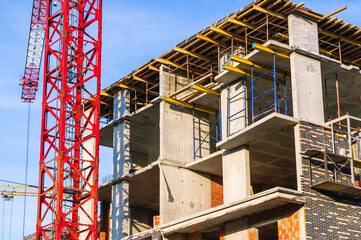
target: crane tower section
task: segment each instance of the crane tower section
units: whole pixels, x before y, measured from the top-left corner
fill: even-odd
[[[46,26],[46,18],[47,0],[33,0],[33,6],[31,20],[27,54],[24,75],[19,82],[22,87],[21,99],[25,102],[31,102],[35,100],[36,92],[38,90],[39,76],[43,50]]]
[[[98,170],[99,144],[100,79],[101,73],[101,38],[102,0],[47,0],[47,6],[44,57],[44,78],[41,143],[38,202],[37,227],[37,239],[56,239],[96,239],[97,235]]]

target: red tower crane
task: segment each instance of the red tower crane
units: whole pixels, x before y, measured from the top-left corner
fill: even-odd
[[[44,57],[44,76],[42,110],[42,117],[38,203],[38,207],[36,231],[36,239],[97,239],[98,168],[99,144],[100,79],[101,75],[101,39],[102,17],[102,0],[35,0],[33,12],[40,11],[44,13],[46,23]],[[24,100],[30,101],[36,98],[32,91],[37,88],[38,76],[35,71],[29,78],[24,77],[23,86],[29,87],[29,91],[25,88]],[[29,84],[26,79],[31,79]]]
[[[46,26],[46,16],[47,0],[34,0],[30,27],[30,31],[28,45],[26,61],[24,75],[20,82],[22,89],[21,99],[25,102],[32,102],[35,98],[36,92],[38,89],[39,76],[43,50],[45,34]]]

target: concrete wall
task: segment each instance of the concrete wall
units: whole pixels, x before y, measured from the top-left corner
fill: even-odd
[[[290,14],[288,17],[289,44],[291,46],[316,53],[319,53],[318,29],[318,25],[317,23],[295,14]]]
[[[149,211],[149,210],[143,208],[131,207],[131,235],[148,230],[152,227],[150,222],[152,217]]]
[[[207,209],[211,207],[211,183],[209,174],[199,173],[186,169],[169,165],[163,164],[161,165],[160,188],[160,216],[161,224],[163,224],[182,217]]]
[[[168,95],[176,91],[177,91],[187,85],[191,82],[191,75],[189,81],[187,78],[186,72],[182,70],[178,70],[169,72],[169,70],[168,66],[162,64],[159,69],[160,69],[159,76],[160,88],[159,95],[163,97]],[[177,99],[191,92],[191,90],[189,90],[177,95]]]

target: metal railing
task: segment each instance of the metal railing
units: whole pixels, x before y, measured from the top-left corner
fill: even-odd
[[[217,152],[219,148],[216,148],[216,144],[220,141],[220,129],[218,126],[219,122],[217,118],[217,121],[213,124],[203,123],[200,118],[196,119],[193,115],[193,155],[195,159],[197,158],[201,158],[203,157],[208,153],[207,155],[211,153],[213,147]]]
[[[227,137],[231,136],[232,135],[241,130],[247,126],[247,88],[244,88],[242,91],[231,97],[227,97]],[[244,126],[240,125],[240,128],[234,131],[231,131],[231,123],[241,118],[244,118]],[[245,107],[235,113],[231,114],[231,105],[237,103],[238,103],[243,100],[243,106]],[[241,105],[242,107],[242,102]]]

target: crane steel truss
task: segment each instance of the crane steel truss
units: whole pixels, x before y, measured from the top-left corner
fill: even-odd
[[[26,186],[8,185],[0,185],[0,195],[4,197],[5,198],[12,198],[15,196],[37,196],[38,191],[37,188],[37,187],[30,186]]]
[[[45,39],[44,70],[44,80],[42,118],[41,151],[40,162],[37,227],[37,239],[49,239],[48,234],[53,235],[53,239],[96,239],[97,235],[98,170],[99,142],[100,81],[102,0],[61,0],[57,1],[48,0],[47,17],[47,25]],[[51,192],[52,198],[47,194]]]
[[[39,75],[40,69],[45,36],[46,24],[46,18],[47,0],[34,0],[33,5],[29,37],[27,53],[24,76],[22,78],[20,82],[22,89],[21,99],[25,102],[32,102],[35,98],[36,92],[38,89]]]

